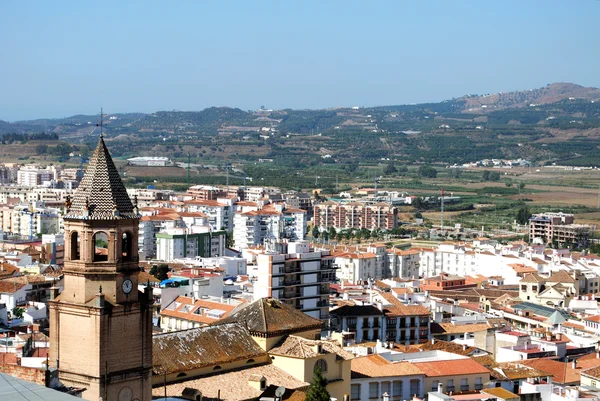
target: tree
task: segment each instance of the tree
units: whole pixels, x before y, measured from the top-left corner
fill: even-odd
[[[48,146],[45,144],[40,144],[35,147],[35,151],[37,155],[42,155],[46,153],[48,149]]]
[[[149,272],[149,273],[159,280],[162,281],[167,279],[169,270],[168,264],[161,264],[159,265],[153,265]]]
[[[419,167],[418,172],[419,176],[423,177],[432,178],[436,178],[437,174],[437,170],[434,168],[428,165],[423,165]]]
[[[232,231],[228,231],[226,234],[226,246],[227,248],[231,248],[234,246],[233,233]]]
[[[312,235],[314,239],[318,239],[319,237],[320,232],[318,227],[315,225],[312,230]]]
[[[17,306],[13,308],[12,312],[12,316],[16,319],[22,319],[25,311],[24,309],[18,306]]]
[[[305,401],[328,401],[332,398],[326,388],[327,383],[327,379],[323,375],[319,366],[314,373],[313,378],[306,396]]]
[[[485,181],[489,181],[490,173],[490,171],[486,170],[485,169],[482,173],[482,179]]]
[[[402,165],[397,168],[397,169],[399,173],[404,173],[408,172],[408,167],[406,165]]]
[[[527,206],[524,206],[519,209],[517,213],[516,218],[517,223],[523,225],[527,224],[531,215],[529,210]]]
[[[334,239],[335,238],[337,233],[336,229],[332,226],[328,229],[329,238],[332,239]]]
[[[492,181],[499,181],[500,179],[500,174],[498,172],[494,171],[493,171],[489,173],[489,180]]]
[[[454,178],[460,178],[462,174],[462,173],[461,169],[457,168],[453,168],[452,170],[451,168],[451,177]]]
[[[395,166],[393,161],[390,161],[386,166],[383,171],[384,175],[391,175],[397,172],[397,170]]]

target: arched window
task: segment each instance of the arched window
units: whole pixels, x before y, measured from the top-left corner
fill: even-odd
[[[94,248],[93,257],[93,261],[96,262],[108,261],[108,237],[106,233],[102,232],[97,232],[93,237],[93,250]]]
[[[253,363],[255,363],[255,360],[253,359],[248,359],[246,363],[248,364]]]
[[[222,367],[218,365],[214,367],[213,370],[214,371],[221,370],[222,368]]]
[[[325,360],[323,359],[318,359],[315,364],[314,371],[315,373],[319,368],[322,374],[327,372],[327,364]]]
[[[177,376],[177,378],[180,378],[188,376],[186,375],[188,374],[181,372],[183,373],[179,373]]]
[[[79,260],[80,258],[80,240],[79,235],[77,231],[75,231],[71,233],[70,242],[70,259],[73,260]]]
[[[122,235],[121,249],[122,255],[122,260],[125,261],[131,261],[132,259],[132,235],[128,232],[124,232]]]

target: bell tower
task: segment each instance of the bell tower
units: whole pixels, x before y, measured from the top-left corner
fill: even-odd
[[[151,288],[138,292],[138,231],[139,217],[137,204],[132,204],[101,135],[84,176],[72,199],[68,199],[64,219],[65,237],[64,291],[50,301],[50,361],[57,364],[60,380],[64,385],[87,388],[82,397],[90,401],[107,400],[129,401],[136,400],[151,400],[152,335]]]

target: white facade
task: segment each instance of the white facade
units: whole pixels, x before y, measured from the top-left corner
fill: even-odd
[[[328,251],[310,251],[308,243],[304,242],[288,244],[288,254],[265,253],[257,254],[257,265],[249,268],[249,275],[255,278],[254,287],[254,300],[266,297],[274,297],[292,305],[313,317],[320,319],[326,319],[328,315],[329,280],[333,264]]]
[[[259,211],[256,212],[236,213],[234,217],[234,226],[233,231],[235,249],[243,249],[254,246],[264,244],[266,240],[272,240],[277,241],[282,238],[283,228],[283,214],[276,212],[270,212],[263,214]]]

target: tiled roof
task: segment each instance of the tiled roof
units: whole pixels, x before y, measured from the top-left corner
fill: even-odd
[[[236,305],[221,304],[223,303],[209,301],[201,299],[193,300],[189,297],[179,296],[170,304],[160,312],[161,316],[165,316],[206,324],[213,324],[228,316],[233,311],[236,309]],[[214,315],[214,317],[209,315],[207,312],[217,310],[222,312],[222,316]],[[202,314],[196,313],[199,309],[204,312]]]
[[[535,273],[528,273],[530,274],[526,274],[520,282],[521,283],[532,283],[545,282],[546,279],[540,276],[539,274]]]
[[[297,389],[306,387],[309,383],[302,382],[283,370],[271,364],[258,366],[226,372],[220,372],[219,374],[167,385],[167,395],[172,397],[177,396],[181,396],[184,389],[189,388],[200,390],[204,398],[216,400],[219,395],[221,401],[255,400],[264,392],[250,385],[249,381],[258,377],[265,377],[267,386],[282,386],[288,389]],[[164,397],[164,386],[153,388],[153,396],[158,397]]]
[[[15,281],[11,280],[0,280],[0,293],[9,294],[13,294],[26,285],[26,283],[19,283]]]
[[[405,305],[401,302],[393,295],[390,293],[379,293],[385,300],[391,304],[391,306],[387,306],[383,308],[384,313],[388,316],[429,316],[430,314],[428,309],[420,305]]]
[[[322,325],[321,321],[310,316],[297,309],[292,306],[273,298],[262,298],[252,303],[246,307],[228,316],[221,322],[243,322],[251,333],[267,336],[267,337],[285,334],[289,334],[314,329],[320,329]]]
[[[414,362],[415,366],[423,372],[427,377],[452,376],[474,374],[489,374],[489,370],[472,359],[468,358],[469,359],[460,359],[440,361],[422,362]]]
[[[458,334],[469,333],[487,330],[490,326],[486,323],[464,324],[440,323],[431,322],[431,334]]]
[[[547,358],[526,360],[521,362],[523,364],[547,373],[553,376],[553,382],[564,384],[575,383],[579,383],[580,379],[580,374],[583,372],[589,375],[589,373],[600,373],[600,359],[596,358],[594,353],[589,357],[583,357],[578,359],[574,370],[571,363],[567,363],[552,359]]]
[[[268,352],[270,354],[302,358],[314,358],[320,355],[331,354],[335,354],[340,359],[349,360],[353,358],[353,354],[343,349],[337,341],[309,340],[299,336],[289,335]]]
[[[501,387],[497,387],[495,388],[488,388],[481,391],[485,393],[486,393],[498,398],[506,400],[507,399],[512,399],[517,398],[519,400],[520,396],[509,391]]]
[[[516,380],[521,379],[545,377],[549,376],[548,372],[542,371],[531,366],[529,366],[516,362],[508,362],[496,364],[495,361],[492,365],[486,364],[482,358],[473,358],[477,361],[490,369],[493,377],[497,379],[506,380]]]
[[[156,370],[155,374],[161,374],[166,370],[167,374],[184,372],[209,366],[222,364],[264,356],[266,352],[254,340],[243,324],[230,323],[154,335],[153,340],[153,364]]]
[[[560,270],[560,271],[553,273],[547,280],[547,282],[568,283],[574,283],[575,281],[576,280],[565,271],[564,270]]]
[[[389,377],[398,376],[420,375],[423,373],[412,362],[399,362],[393,363],[378,355],[363,356],[365,357],[354,358],[351,362],[351,378]]]
[[[140,218],[129,197],[102,137],[101,136],[82,180],[75,193],[64,219],[72,219],[112,220],[117,219],[135,219]]]
[[[19,272],[20,270],[18,267],[11,264],[5,261],[4,261],[0,263],[0,277],[3,276],[10,276]]]
[[[421,344],[417,346],[420,350],[427,351],[439,350],[461,355],[467,356],[482,351],[475,347],[465,346],[457,343],[438,340],[433,341],[433,345],[431,341]]]
[[[330,315],[341,316],[339,317],[348,316],[356,317],[361,316],[380,316],[384,313],[376,307],[371,305],[344,305],[338,308],[330,310]]]

